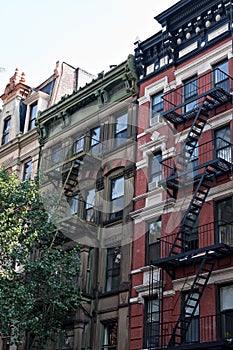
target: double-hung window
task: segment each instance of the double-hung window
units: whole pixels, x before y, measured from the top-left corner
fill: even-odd
[[[104,321],[101,325],[102,327],[101,342],[101,350],[116,350],[117,348],[117,329],[118,327],[117,320],[109,320],[105,322]]]
[[[233,338],[233,286],[232,284],[230,285],[224,286],[220,288],[220,304],[221,324],[220,328],[221,330],[221,338]]]
[[[120,272],[121,252],[119,247],[115,247],[113,248],[108,248],[107,251],[106,273],[106,291],[111,291],[119,289],[120,277]]]
[[[95,203],[95,189],[93,188],[88,190],[87,189],[85,204],[84,212],[84,216],[85,220],[91,222],[95,222],[95,211],[94,207]]]
[[[30,130],[34,128],[35,127],[35,123],[37,115],[37,106],[38,108],[37,102],[36,102],[31,105],[30,106],[30,112],[29,117],[28,130]]]
[[[150,124],[151,126],[156,124],[162,121],[160,114],[163,112],[164,108],[163,92],[162,91],[152,96],[151,101],[151,107]]]
[[[218,241],[221,243],[227,244],[228,245],[233,246],[233,197],[229,197],[216,203],[217,221],[216,226],[217,224],[217,233]]]
[[[198,88],[198,80],[196,76],[195,76],[191,78],[185,81],[184,80],[183,91],[183,96],[184,102],[183,100],[184,106],[184,112],[186,113],[192,110],[197,107],[198,101],[197,102]]]
[[[79,203],[79,198],[78,194],[75,195],[71,197],[68,197],[68,201],[70,209],[70,213],[72,214],[76,214],[78,213]]]
[[[150,184],[154,184],[154,186],[150,185],[148,186],[151,187],[157,187],[158,186],[158,182],[162,179],[162,154],[160,153],[155,153],[157,154],[153,154],[150,158],[150,169],[149,180]],[[151,189],[153,188],[149,188],[149,190]]]
[[[10,133],[11,119],[11,117],[10,119],[9,117],[4,120],[3,132],[2,139],[2,145],[3,145],[9,142]]]
[[[144,308],[145,308],[144,315],[145,322],[144,335],[144,347],[149,349],[156,348],[159,346],[159,300],[156,296],[154,298],[146,300],[145,299]]]
[[[125,113],[124,114],[117,117],[116,118],[114,126],[114,133],[115,145],[116,147],[121,145],[125,143],[127,139],[128,121],[128,115],[129,114]]]
[[[115,219],[120,218],[123,216],[124,202],[124,175],[110,179],[110,208],[109,219]]]
[[[97,127],[92,129],[91,128],[90,133],[89,148],[92,154],[94,155],[98,155],[100,150],[100,127]]]
[[[221,88],[229,92],[230,90],[230,84],[228,72],[229,72],[228,64],[228,60],[224,60],[213,67],[213,72],[214,86],[217,87]]]
[[[185,334],[184,335],[186,343],[191,343],[198,342],[199,340],[200,334],[199,327],[200,329],[199,312],[199,303],[195,309],[195,303],[196,303],[195,299],[198,299],[199,295],[198,293],[194,292],[193,292],[189,301],[187,305],[186,301],[188,296],[188,293],[181,294],[183,298],[182,303],[182,311],[184,314],[185,325],[184,330],[186,327],[188,322],[188,327]],[[186,304],[186,308],[184,308],[185,302]],[[194,310],[194,315],[193,313]]]
[[[25,162],[23,166],[23,181],[28,180],[29,180],[31,176],[32,166],[32,160],[28,160],[30,161]]]
[[[81,137],[78,137],[74,143],[74,154],[78,154],[84,151],[84,136],[79,136]]]
[[[159,218],[159,219],[150,223],[149,223],[148,227],[147,236],[147,249],[146,260],[147,264],[151,264],[152,261],[159,258],[160,256],[160,247],[161,227],[161,218]]]
[[[231,142],[230,144],[231,138],[230,131],[230,127],[231,126],[227,125],[215,131],[215,150],[216,156],[217,158],[221,158],[231,163],[232,154],[231,153]]]

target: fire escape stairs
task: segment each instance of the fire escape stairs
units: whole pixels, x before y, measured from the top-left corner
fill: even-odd
[[[189,327],[191,323],[201,299],[217,260],[216,256],[212,252],[206,251],[203,257],[197,273],[195,277],[186,299],[184,304],[183,311],[180,315],[173,330],[171,337],[168,344],[168,348],[171,347],[176,347],[180,345],[185,342],[186,335]]]
[[[196,148],[200,137],[209,117],[211,111],[216,102],[209,97],[205,96],[201,104],[196,112],[196,115],[191,126],[187,136],[183,144],[182,151],[177,157],[175,164],[171,172],[170,176],[174,176],[175,174],[179,174],[185,170],[185,166],[187,165],[191,158],[194,153],[195,149]]]
[[[216,174],[215,170],[206,167],[202,174],[198,184],[195,190],[191,200],[189,206],[184,215],[182,221],[175,239],[168,256],[172,256],[177,255],[184,251],[188,241],[188,237],[192,234],[192,229],[196,223],[201,210],[205,202],[206,198],[213,183]]]

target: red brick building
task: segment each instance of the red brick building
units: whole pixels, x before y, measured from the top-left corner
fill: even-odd
[[[218,349],[233,347],[233,203],[232,158],[233,129],[232,114],[233,69],[232,46],[232,1],[214,0],[182,0],[155,18],[163,26],[161,31],[144,41],[136,43],[135,54],[140,81],[138,124],[138,148],[136,170],[135,206],[132,215],[135,223],[134,232],[133,261],[131,275],[130,350],[170,348],[195,349],[199,348]]]

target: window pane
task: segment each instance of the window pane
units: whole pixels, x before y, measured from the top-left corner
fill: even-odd
[[[124,130],[128,129],[127,128],[128,115],[126,114],[125,114],[121,116],[116,119],[116,134],[117,134],[123,131]]]
[[[150,172],[151,172],[150,177],[151,177],[150,182],[153,182],[161,180],[162,172],[162,166],[161,162],[162,160],[162,156],[159,152],[159,154],[154,155],[151,157]]]
[[[112,180],[111,183],[111,199],[114,199],[120,197],[124,195],[124,178],[123,176]]]
[[[107,257],[106,276],[106,291],[108,291],[115,290],[119,288],[120,276],[120,268],[121,254],[119,246],[114,248],[111,248],[107,249]]]
[[[79,138],[78,138],[75,143],[74,152],[76,154],[82,152],[84,149],[84,138],[83,136]]]
[[[228,310],[229,310],[233,309],[233,287],[231,284],[230,286],[226,286],[221,288],[220,291],[220,305],[221,311]]]
[[[24,167],[23,180],[27,180],[30,179],[32,167],[32,162],[31,160],[27,162],[24,165]]]
[[[159,344],[159,302],[158,298],[154,298],[150,300],[148,300],[145,304],[145,332],[144,336],[145,342],[144,346],[147,347],[157,347]]]
[[[29,121],[28,130],[30,130],[35,127],[35,122],[37,114],[37,103],[36,103],[30,106],[30,114]]]
[[[90,146],[92,147],[98,144],[99,144],[100,140],[100,127],[96,127],[98,128],[92,129],[90,134],[91,138]]]

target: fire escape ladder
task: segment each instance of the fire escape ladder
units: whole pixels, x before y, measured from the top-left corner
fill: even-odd
[[[206,167],[202,174],[194,193],[188,208],[185,213],[182,220],[177,234],[168,256],[172,256],[184,252],[187,245],[188,237],[192,234],[192,230],[196,223],[201,210],[205,202],[206,198],[213,183],[215,176],[215,172]]]
[[[77,186],[78,182],[79,165],[75,164],[77,163],[73,161],[71,164],[69,162],[69,167],[68,169],[64,171],[62,176],[64,193],[67,196],[71,196],[73,192],[73,189]]]
[[[181,313],[177,321],[168,344],[168,347],[180,346],[181,344],[185,342],[186,335],[189,327],[191,323],[200,302],[200,301],[217,260],[216,256],[211,253],[207,251],[203,256],[202,260],[197,273],[187,296],[184,302]]]
[[[182,151],[178,156],[175,163],[174,167],[171,172],[171,176],[175,175],[175,172],[179,174],[183,171],[185,171],[185,167],[188,163],[193,155],[198,143],[199,139],[206,124],[214,104],[214,101],[207,96],[205,96],[201,104],[196,111],[196,115],[191,126],[187,136],[183,144]]]

